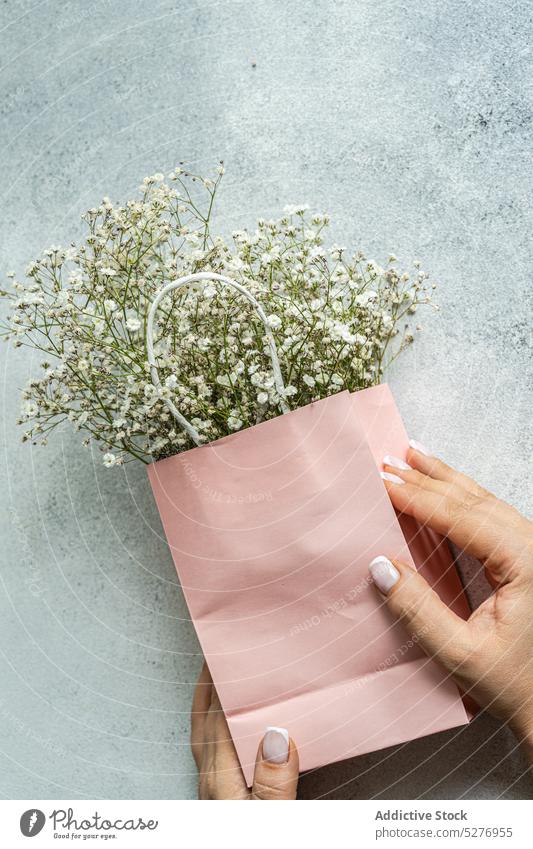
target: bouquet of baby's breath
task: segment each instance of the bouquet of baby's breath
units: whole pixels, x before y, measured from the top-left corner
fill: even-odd
[[[159,306],[155,343],[162,388],[158,392],[151,382],[145,343],[146,319],[152,299],[164,285],[184,275],[204,270],[222,273],[245,285],[263,306],[276,341],[289,407],[296,408],[344,389],[357,390],[380,382],[385,366],[414,339],[408,320],[420,304],[429,302],[427,275],[416,262],[414,276],[397,271],[393,255],[384,269],[359,252],[350,255],[339,245],[324,246],[328,216],[309,213],[306,205],[287,206],[279,220],[259,220],[255,230],[234,230],[231,243],[211,234],[210,223],[216,194],[224,168],[219,166],[215,180],[204,179],[178,168],[165,179],[161,173],[144,179],[139,198],[115,207],[108,198],[84,215],[89,231],[81,247],[52,247],[26,269],[27,282],[20,282],[11,274],[14,293],[2,292],[11,302],[12,311],[4,327],[6,337],[42,353],[41,372],[24,390],[21,419],[26,428],[23,439],[46,444],[49,432],[66,419],[85,434],[84,445],[96,440],[108,467],[134,457],[147,462],[193,447],[189,437],[179,429],[162,400],[169,397],[207,442],[281,414],[280,399],[274,383],[265,328],[248,301],[237,292],[206,281],[169,294]]]

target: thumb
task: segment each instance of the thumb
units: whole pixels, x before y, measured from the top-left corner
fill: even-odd
[[[439,660],[448,672],[453,672],[466,660],[469,654],[470,631],[468,623],[449,609],[421,575],[408,565],[396,561],[392,562],[382,555],[370,562],[369,569],[373,582],[384,597],[385,602],[390,611],[401,621],[427,654]]]
[[[259,800],[295,800],[299,773],[299,760],[297,750],[286,729],[274,727],[268,727],[258,750],[257,754],[252,791],[252,799]]]

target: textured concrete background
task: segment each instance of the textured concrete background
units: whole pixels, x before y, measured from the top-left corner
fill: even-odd
[[[531,13],[527,5],[498,0],[371,0],[176,2],[7,0],[0,9],[0,94],[2,193],[0,269],[22,271],[28,260],[50,243],[66,244],[81,234],[80,213],[107,194],[120,201],[133,194],[142,176],[184,160],[204,172],[224,158],[227,168],[219,203],[218,226],[228,229],[278,214],[284,203],[305,201],[333,216],[332,240],[363,248],[381,261],[392,248],[404,261],[420,256],[438,281],[441,312],[425,316],[425,333],[390,378],[411,433],[524,510],[531,508],[532,478],[526,469],[531,430],[531,163]],[[0,794],[6,797],[187,798],[195,796],[195,772],[188,745],[190,692],[201,661],[143,468],[105,471],[66,429],[45,450],[21,446],[15,423],[19,390],[32,370],[31,356],[3,347],[1,539],[0,632]],[[325,769],[301,780],[301,795],[339,797],[522,797],[532,792],[511,736],[490,718],[480,717],[469,727]]]

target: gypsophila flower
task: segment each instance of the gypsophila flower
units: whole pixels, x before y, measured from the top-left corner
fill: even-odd
[[[190,173],[180,164],[166,178],[159,172],[142,180],[139,197],[120,206],[107,198],[86,213],[87,235],[80,247],[52,247],[27,266],[25,283],[10,274],[12,292],[1,292],[10,301],[11,312],[4,329],[17,348],[24,344],[45,354],[40,371],[23,390],[20,423],[24,423],[23,441],[46,444],[49,433],[64,420],[83,433],[83,445],[97,444],[102,450],[104,465],[110,469],[134,457],[146,463],[193,447],[189,438],[180,428],[163,401],[168,398],[193,423],[204,441],[211,441],[281,414],[283,402],[293,409],[344,389],[354,391],[380,382],[386,367],[414,338],[410,323],[419,305],[429,303],[433,285],[417,260],[412,274],[401,270],[393,253],[384,267],[358,252],[324,241],[329,218],[301,204],[286,205],[279,219],[258,219],[256,227],[235,229],[229,242],[211,233],[211,213],[224,168],[221,162],[213,179]],[[284,399],[280,397],[273,378],[268,333],[250,303],[238,293],[209,280],[171,292],[160,304],[153,339],[162,387],[155,390],[147,360],[145,333],[147,313],[157,292],[170,281],[202,269],[226,275],[245,286],[262,305],[275,340],[285,385]]]
[[[274,330],[278,329],[282,326],[282,322],[278,315],[270,315],[266,318],[268,318],[268,322],[270,327]]]
[[[24,404],[22,412],[23,417],[27,420],[36,417],[38,414],[38,407],[36,403],[29,401]]]

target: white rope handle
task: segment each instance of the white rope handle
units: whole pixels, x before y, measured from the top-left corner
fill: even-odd
[[[159,394],[162,390],[154,352],[153,327],[155,314],[162,299],[170,292],[197,281],[213,280],[237,290],[246,297],[256,310],[264,325],[269,344],[274,380],[276,388],[280,397],[280,405],[283,413],[288,413],[289,409],[284,399],[285,393],[285,387],[280,368],[275,341],[265,313],[261,305],[244,286],[222,275],[212,272],[205,271],[187,275],[166,285],[158,293],[152,303],[147,317],[146,336],[147,357],[150,366],[152,382]],[[200,435],[194,427],[179,411],[170,399],[162,398],[167,407],[180,425],[197,445],[201,445],[202,441]]]

